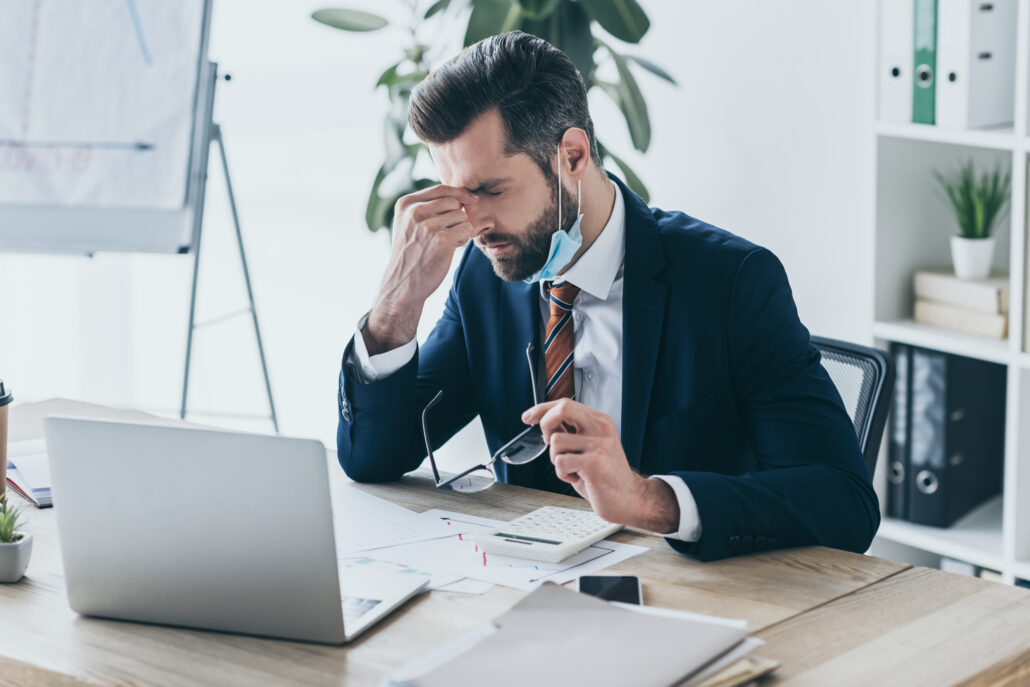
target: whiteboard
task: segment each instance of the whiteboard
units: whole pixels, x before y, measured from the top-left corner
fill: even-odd
[[[205,0],[0,0],[0,249],[57,252],[91,252],[105,250],[184,252],[192,245],[203,197],[202,186],[206,165],[214,71],[206,60],[210,5]]]

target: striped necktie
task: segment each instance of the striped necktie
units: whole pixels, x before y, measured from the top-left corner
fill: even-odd
[[[572,319],[572,305],[581,288],[566,282],[558,285],[551,283],[546,284],[549,297],[550,315],[546,330],[544,345],[545,365],[546,372],[545,399],[549,401],[565,398],[574,398],[575,392],[573,369],[574,357],[574,329]]]

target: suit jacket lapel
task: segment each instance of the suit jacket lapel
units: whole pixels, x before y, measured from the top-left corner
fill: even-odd
[[[626,249],[624,270],[623,341],[622,443],[630,465],[639,469],[642,459],[641,454],[663,325],[667,288],[657,277],[666,264],[656,223],[650,210],[643,201],[617,179],[623,194],[626,210]]]
[[[501,282],[498,309],[501,357],[498,362],[503,368],[503,396],[506,412],[507,434],[512,437],[525,428],[520,419],[522,413],[533,405],[533,393],[525,351],[528,343],[533,342],[536,359],[540,354],[540,313],[538,285],[519,282]]]

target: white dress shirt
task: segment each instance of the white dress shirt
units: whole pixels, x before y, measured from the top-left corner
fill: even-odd
[[[581,289],[573,303],[574,349],[574,380],[577,400],[587,406],[608,414],[621,434],[622,389],[623,271],[625,252],[625,205],[620,189],[615,185],[615,200],[609,220],[594,242],[556,282],[570,282]],[[361,332],[367,320],[366,314],[359,322],[353,348],[359,382],[367,383],[392,375],[413,357],[417,345],[414,339],[400,347],[379,355],[369,356]],[[680,508],[680,525],[676,532],[658,534],[689,542],[697,541],[702,533],[697,504],[683,479],[669,475],[655,475],[673,488]],[[548,296],[541,281],[540,288],[540,308],[542,325],[545,329],[550,313]]]

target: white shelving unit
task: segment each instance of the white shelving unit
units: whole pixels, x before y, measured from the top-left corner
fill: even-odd
[[[918,124],[875,122],[873,127],[875,190],[874,260],[875,264],[873,338],[880,347],[895,341],[1007,365],[1008,375],[1003,493],[974,510],[950,528],[928,527],[883,516],[876,544],[883,541],[894,551],[900,545],[915,550],[923,559],[927,554],[958,559],[1000,572],[1004,581],[1030,580],[1030,357],[1024,339],[1027,275],[1027,167],[1030,157],[1030,0],[1018,0],[1014,125],[988,130],[952,130]],[[912,319],[913,297],[912,275],[915,269],[950,266],[949,235],[953,221],[932,175],[932,170],[950,170],[971,157],[979,168],[992,168],[998,162],[1012,170],[1012,187],[1009,224],[997,230],[995,268],[1010,274],[1010,336],[1002,341],[948,331],[915,323]],[[886,436],[875,481],[882,508],[886,507]]]

